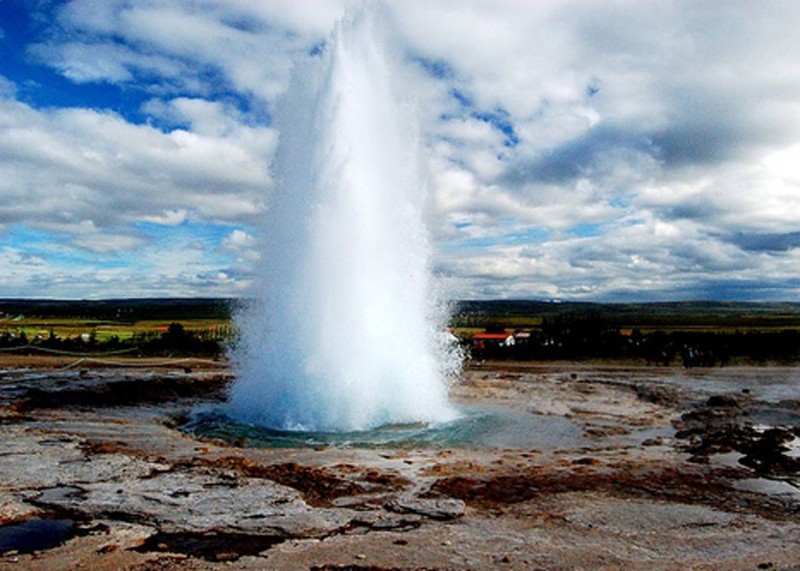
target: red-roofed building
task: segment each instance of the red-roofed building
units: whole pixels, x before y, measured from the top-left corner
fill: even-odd
[[[515,345],[515,339],[512,334],[505,332],[503,333],[477,333],[472,338],[472,343],[473,347],[477,347],[484,348],[489,346],[500,347],[509,347]]]

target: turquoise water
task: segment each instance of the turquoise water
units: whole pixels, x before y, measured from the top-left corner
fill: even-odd
[[[452,421],[434,424],[402,424],[386,425],[367,431],[337,432],[301,431],[283,431],[237,422],[218,410],[208,410],[196,413],[194,418],[183,427],[186,432],[201,438],[220,439],[240,446],[270,448],[325,447],[358,448],[509,448],[516,449],[549,448],[569,448],[583,446],[586,442],[579,425],[566,418],[492,408],[462,407],[460,417]]]

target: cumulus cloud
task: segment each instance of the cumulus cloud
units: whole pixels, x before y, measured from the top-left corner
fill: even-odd
[[[152,92],[173,93],[189,93],[202,96],[229,89],[242,95],[270,102],[284,89],[293,56],[311,46],[327,33],[343,8],[339,2],[314,2],[314,6],[285,2],[272,2],[267,5],[241,1],[208,1],[199,5],[181,2],[145,2],[73,0],[57,11],[58,27],[47,41],[31,45],[31,53],[41,61],[54,66],[67,77],[76,81],[130,82],[143,76],[150,81],[136,85]]]
[[[455,18],[445,18],[443,4],[424,2],[397,11],[406,32],[428,61],[443,62],[429,72],[450,84],[450,96],[434,99],[439,120],[431,147],[442,226],[437,235],[446,242],[441,268],[473,296],[505,295],[606,298],[644,291],[650,297],[684,295],[709,283],[707,294],[726,280],[749,288],[766,266],[782,275],[792,262],[750,255],[756,245],[794,254],[799,196],[792,150],[797,142],[798,83],[782,70],[796,68],[799,46],[789,38],[797,19],[789,3],[771,4],[770,16],[756,21],[742,4],[719,6],[661,2],[645,6],[625,1],[602,5],[577,2],[539,3],[529,11],[510,1],[489,13],[484,2],[468,2]],[[553,232],[531,260],[520,247],[501,245],[520,225]],[[569,239],[570,232],[588,225],[599,227],[601,235],[581,240]],[[476,235],[495,239],[495,247],[469,248]],[[493,114],[504,119],[484,122],[483,133],[463,127]],[[476,148],[495,159],[482,169]],[[675,230],[669,239],[652,228]],[[641,248],[630,252],[631,240]]]
[[[253,237],[243,230],[235,229],[225,238],[224,243],[225,246],[232,249],[238,249],[255,246],[256,241]]]
[[[794,39],[800,16],[791,0],[760,4],[756,18],[750,4],[617,0],[613,2],[484,0],[389,0],[383,5],[395,25],[404,64],[397,69],[409,101],[416,101],[431,196],[428,219],[437,254],[435,265],[456,296],[606,299],[736,296],[796,297],[799,285],[790,272],[800,252],[800,44]],[[292,61],[321,47],[347,2],[326,0],[257,2],[211,0],[200,3],[74,0],[42,7],[36,35],[25,45],[25,57],[83,88],[102,86],[143,103],[131,114],[91,98],[81,107],[36,106],[32,90],[0,77],[0,225],[22,225],[60,234],[73,247],[102,256],[153,246],[153,238],[141,225],[181,229],[192,223],[213,223],[225,228],[199,258],[175,274],[163,267],[148,284],[181,283],[173,291],[231,291],[247,281],[257,253],[257,214],[265,207],[270,184],[269,166],[278,138],[271,115],[287,84]]]
[[[239,267],[237,273],[242,274],[247,273],[250,265],[259,260],[261,256],[258,247],[258,241],[246,231],[239,229],[233,229],[230,234],[225,237],[222,243],[223,249],[232,252],[236,257],[236,262]]]
[[[82,109],[56,109],[38,110],[6,98],[0,101],[0,152],[4,159],[0,165],[0,192],[5,198],[0,208],[0,221],[7,223],[21,222],[60,229],[89,222],[99,227],[164,216],[164,212],[193,211],[205,219],[243,220],[259,210],[264,199],[264,191],[269,185],[268,160],[276,141],[276,134],[270,128],[239,125],[231,132],[223,134],[177,129],[167,133],[145,125],[133,125],[114,113]]]

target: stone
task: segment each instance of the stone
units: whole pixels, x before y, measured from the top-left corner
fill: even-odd
[[[451,520],[461,518],[464,514],[465,508],[465,504],[462,500],[451,498],[422,498],[411,496],[403,496],[388,502],[385,506],[387,510],[397,513],[404,514],[417,514],[435,520]]]

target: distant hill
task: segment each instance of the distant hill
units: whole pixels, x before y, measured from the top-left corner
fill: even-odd
[[[453,321],[456,325],[480,327],[493,322],[521,325],[538,323],[545,319],[564,318],[577,319],[586,318],[601,319],[608,324],[620,327],[664,327],[703,326],[800,327],[800,302],[732,302],[704,301],[637,303],[556,302],[525,300],[463,300],[455,303]],[[0,299],[0,319],[8,319],[16,316],[66,318],[116,321],[217,319],[229,319],[242,300],[231,298],[148,298],[142,299],[74,300]]]
[[[67,318],[116,321],[163,320],[216,319],[227,319],[238,302],[234,299],[214,298],[148,298],[143,299],[75,300],[5,299],[0,299],[0,318],[18,316],[52,318]]]
[[[790,302],[735,302],[703,301],[632,303],[555,302],[520,300],[495,300],[491,301],[461,301],[456,304],[455,320],[464,325],[492,321],[528,319],[578,318],[594,317],[621,327],[627,326],[648,327],[712,325],[787,326],[800,327],[800,303]]]

